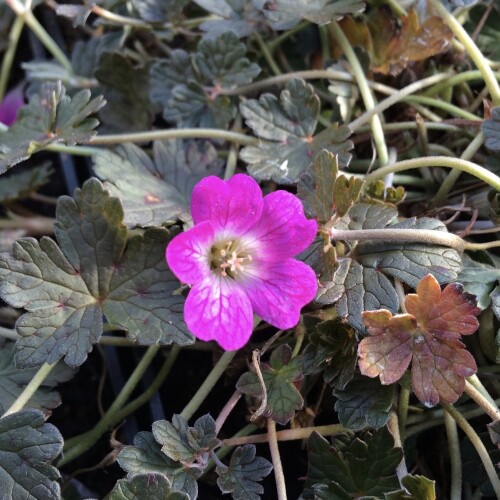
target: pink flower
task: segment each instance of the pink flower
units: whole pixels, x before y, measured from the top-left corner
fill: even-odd
[[[317,232],[317,222],[305,218],[302,203],[293,194],[280,190],[263,197],[259,185],[250,176],[239,174],[226,181],[213,176],[205,178],[195,186],[192,195],[191,209],[195,226],[174,238],[167,247],[166,256],[170,268],[180,280],[192,286],[185,304],[185,321],[190,331],[201,340],[216,340],[225,350],[237,350],[246,344],[253,330],[253,312],[272,325],[280,329],[290,328],[298,324],[301,308],[315,297],[317,290],[317,280],[314,272],[309,266],[293,258],[311,244]]]
[[[0,102],[0,122],[10,127],[16,120],[18,110],[24,103],[24,99],[22,85],[19,85],[5,95],[4,99]]]

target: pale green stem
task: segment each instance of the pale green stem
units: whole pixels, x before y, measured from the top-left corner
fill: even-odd
[[[19,334],[18,334],[16,330],[3,327],[0,326],[0,337],[7,338],[7,339],[16,341],[21,338]]]
[[[225,351],[205,380],[186,407],[181,412],[180,416],[188,420],[189,420],[198,409],[206,398],[217,382],[224,373],[238,351]]]
[[[285,31],[274,39],[273,40],[269,40],[268,44],[269,50],[272,53],[280,45],[286,40],[306,27],[310,25],[310,21],[302,21],[292,28]]]
[[[436,130],[448,132],[454,132],[458,133],[464,131],[463,127],[459,127],[455,125],[447,123],[423,122],[423,126],[429,130]],[[417,125],[415,121],[403,121],[405,122],[388,123],[382,125],[385,132],[394,132],[405,131],[411,129],[416,129]],[[362,126],[356,132],[361,133],[366,132],[370,130],[368,126]]]
[[[451,405],[446,403],[441,403],[445,411],[448,412],[462,430],[467,436],[476,450],[485,468],[486,472],[495,492],[497,498],[500,498],[500,481],[497,474],[495,466],[494,466],[486,448],[473,428],[459,411]]]
[[[271,454],[275,477],[278,500],[287,500],[286,485],[279,449],[276,433],[276,423],[269,416],[267,419],[267,428],[269,440],[269,446]]]
[[[329,26],[330,31],[342,49],[350,65],[353,72],[367,112],[374,110],[376,103],[368,84],[367,80],[362,67],[350,43],[337,22],[333,21]],[[389,156],[384,134],[381,120],[378,114],[374,114],[371,118],[370,122],[373,138],[381,167],[385,166],[389,160]]]
[[[459,441],[456,422],[446,411],[444,414],[444,420],[447,436],[450,459],[451,471],[450,498],[453,499],[462,499],[462,466],[460,446]]]
[[[452,86],[470,81],[482,79],[482,73],[478,70],[471,70],[461,73],[457,74],[442,82],[430,88],[423,92],[423,96],[430,96],[438,94],[442,91]],[[496,79],[500,79],[500,73],[496,72],[494,75]]]
[[[341,230],[333,228],[329,231],[328,235],[334,241],[364,241],[368,240],[406,242],[412,242],[445,246],[452,248],[461,253],[464,248],[464,241],[458,236],[452,233],[441,231],[421,229],[393,229],[389,228],[377,229],[351,230]]]
[[[2,416],[2,418],[6,416],[22,410],[48,376],[52,369],[56,366],[57,362],[51,364],[44,363],[33,377],[14,402]]]
[[[111,145],[129,142],[137,143],[180,138],[203,138],[221,140],[238,143],[246,145],[255,145],[261,142],[259,139],[239,133],[217,129],[189,128],[177,129],[160,130],[123,134],[97,135],[88,142],[91,144],[102,144]]]
[[[464,247],[468,250],[475,251],[487,250],[500,247],[500,241],[491,241],[493,242],[480,243],[476,243],[466,242]]]
[[[58,467],[65,465],[76,458],[89,449],[110,426],[116,413],[122,408],[138,384],[153,359],[160,349],[160,345],[153,345],[148,348],[131,375],[110,407],[106,412],[97,425],[91,430],[78,436],[72,438],[66,441],[64,456],[58,463]]]
[[[390,173],[425,167],[443,167],[454,168],[468,173],[478,178],[494,188],[498,191],[500,190],[500,178],[488,170],[476,164],[466,160],[442,156],[437,156],[433,157],[426,157],[404,160],[381,168],[369,174],[365,178],[365,183],[373,182],[384,177]]]
[[[453,32],[456,37],[462,44],[482,75],[491,97],[495,106],[500,106],[500,87],[493,71],[487,62],[482,53],[467,32],[451,13],[449,13],[440,0],[431,0],[431,5],[439,14]]]
[[[398,0],[387,0],[387,3],[392,9],[397,16],[404,16],[407,14],[404,8],[399,4]]]
[[[449,73],[440,73],[418,81],[411,84],[396,92],[387,98],[380,102],[373,108],[354,120],[348,125],[351,131],[355,132],[363,125],[372,119],[372,117],[384,111],[402,100],[407,96],[419,91],[431,85],[433,85],[449,77]]]
[[[409,400],[411,392],[410,390],[401,386],[398,404],[398,414],[399,426],[400,438],[402,442],[404,442],[406,433],[406,429],[408,414]]]
[[[282,73],[280,69],[274,59],[271,52],[266,44],[258,32],[254,32],[253,35],[258,44],[262,54],[272,71],[275,75],[279,75]]]
[[[340,424],[333,424],[329,425],[301,428],[287,429],[276,432],[277,441],[287,441],[308,439],[313,432],[317,432],[323,436],[330,436],[338,434],[349,431]],[[224,446],[238,446],[246,444],[253,444],[266,443],[270,440],[268,434],[258,434],[246,437],[234,437],[223,440],[222,442]]]
[[[433,207],[441,206],[446,199],[449,193],[461,174],[461,171],[453,168],[448,174],[433,199],[431,205]],[[481,147],[484,141],[484,136],[482,132],[479,133],[463,152],[460,158],[467,161],[472,159],[473,157]]]
[[[33,14],[31,10],[24,5],[18,0],[6,0],[7,5],[15,12],[17,16],[23,18],[26,24],[54,58],[57,61],[72,75],[73,71],[71,63],[64,53],[54,41],[42,26]]]
[[[424,105],[433,107],[444,110],[451,115],[468,120],[477,120],[478,116],[471,113],[459,107],[436,98],[420,96],[408,96],[403,99],[403,102],[423,104]]]
[[[467,378],[469,379],[465,381],[465,392],[484,410],[493,421],[500,420],[500,411],[494,399],[489,394],[476,376]],[[472,379],[473,383],[470,383]]]
[[[64,144],[58,143],[54,143],[42,148],[45,150],[55,152],[64,153],[64,154],[81,156],[90,157],[104,150],[102,148],[98,148],[87,146],[79,146],[77,145],[73,146],[69,146]]]
[[[6,91],[11,70],[19,40],[24,26],[24,18],[20,17],[16,17],[9,33],[9,42],[3,58],[0,73],[0,102],[4,98]]]

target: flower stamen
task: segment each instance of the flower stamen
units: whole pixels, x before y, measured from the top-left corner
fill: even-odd
[[[239,240],[230,240],[212,246],[210,254],[210,264],[213,271],[224,277],[234,278],[245,270],[245,266],[253,260],[252,256],[247,251]]]

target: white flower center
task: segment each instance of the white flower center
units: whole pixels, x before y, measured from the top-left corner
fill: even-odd
[[[229,277],[234,279],[238,274],[242,273],[247,265],[253,260],[251,255],[245,248],[241,241],[237,239],[232,239],[217,243],[212,246],[210,253],[210,266],[212,270],[224,277]]]

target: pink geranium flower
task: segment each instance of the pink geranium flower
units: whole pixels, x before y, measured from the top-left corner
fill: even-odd
[[[19,85],[5,95],[4,99],[0,103],[0,122],[10,127],[16,120],[18,109],[24,104],[24,97],[23,92],[22,85]]]
[[[259,185],[249,175],[237,174],[227,182],[211,175],[198,183],[193,190],[191,206],[195,226],[174,238],[167,247],[166,256],[170,268],[179,279],[192,286],[185,304],[185,321],[190,331],[201,340],[215,340],[226,350],[237,350],[246,344],[253,330],[253,312],[272,325],[284,330],[298,324],[301,308],[315,297],[317,290],[317,281],[314,271],[307,265],[293,258],[311,244],[317,232],[316,221],[306,219],[300,200],[293,194],[280,190],[263,197]]]

